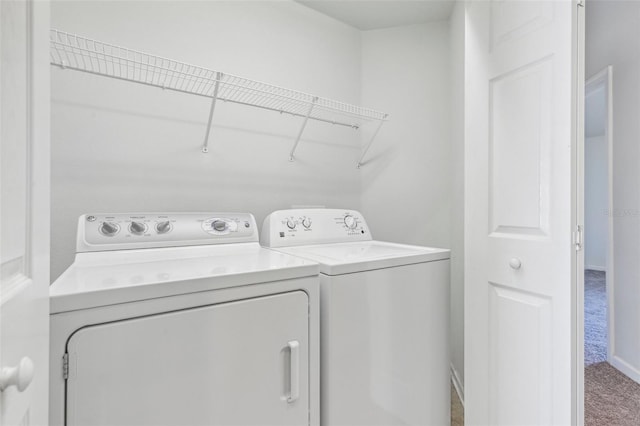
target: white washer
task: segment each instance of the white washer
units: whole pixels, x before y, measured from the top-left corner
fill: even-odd
[[[179,213],[175,214],[92,214],[79,217],[76,260],[50,288],[51,331],[50,425],[317,425],[319,421],[319,316],[318,265],[310,261],[261,248],[253,215],[240,213]]]
[[[374,241],[362,215],[354,210],[308,209],[275,211],[265,219],[260,243],[277,251],[320,262],[321,324],[321,424],[333,426],[344,425],[444,425],[450,423],[449,325],[449,250],[405,245]]]

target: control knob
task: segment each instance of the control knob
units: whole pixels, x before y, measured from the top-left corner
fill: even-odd
[[[311,226],[311,220],[308,218],[304,218],[302,221],[302,225],[307,229],[309,229]]]
[[[156,230],[158,234],[164,234],[170,231],[171,229],[171,225],[170,221],[161,221],[163,222],[158,222],[156,225]]]
[[[354,229],[356,228],[358,224],[356,219],[354,216],[350,215],[346,215],[344,218],[344,223],[348,229]]]
[[[227,222],[222,220],[216,220],[212,222],[212,229],[218,232],[222,232],[226,230],[227,230]]]
[[[111,222],[103,222],[100,227],[99,230],[103,235],[110,237],[115,236],[118,232],[120,227],[116,224]]]
[[[129,227],[130,230],[133,234],[138,235],[142,235],[146,230],[147,229],[145,224],[140,222],[132,221]]]
[[[294,230],[296,226],[296,222],[295,222],[291,219],[287,219],[287,223],[286,224],[288,228]]]

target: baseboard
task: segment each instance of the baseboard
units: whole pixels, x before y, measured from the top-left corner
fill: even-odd
[[[454,367],[453,364],[450,364],[451,378],[454,387],[463,406],[464,408],[464,386],[457,371]]]
[[[586,265],[584,267],[585,270],[592,270],[597,271],[606,272],[606,267],[604,266]]]
[[[631,379],[640,384],[640,371],[629,364],[617,356],[614,355],[609,361],[610,364]]]

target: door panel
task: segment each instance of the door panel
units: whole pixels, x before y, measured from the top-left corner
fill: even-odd
[[[27,2],[17,1],[3,1],[0,5],[2,18],[1,35],[2,45],[1,49],[3,66],[1,77],[2,102],[0,112],[2,116],[1,136],[2,144],[1,168],[2,172],[2,203],[3,207],[1,221],[3,235],[0,248],[4,264],[10,262],[15,265],[15,272],[25,273],[27,213],[28,182],[27,177],[27,154],[28,140],[27,129],[28,107],[27,103],[28,87],[28,28],[29,12]]]
[[[298,291],[289,293],[122,321],[84,328],[75,333],[68,342],[69,376],[67,383],[67,425],[301,425],[309,423],[309,382],[308,299],[306,293]],[[298,384],[299,398],[290,402],[294,382]]]
[[[489,153],[490,157],[489,171],[491,175],[489,192],[490,202],[490,232],[544,236],[549,232],[550,169],[549,165],[551,110],[551,59],[547,58],[542,61],[527,65],[515,71],[497,76],[490,81],[489,103],[490,125]]]
[[[0,334],[0,426],[17,425],[48,424],[48,366],[49,202],[49,124],[48,3],[44,1],[0,1]]]
[[[543,27],[551,23],[553,19],[554,11],[551,1],[537,1],[517,2],[505,0],[492,1],[491,8],[491,18],[492,50],[499,48],[511,42],[516,42],[519,38],[538,31]]]
[[[576,137],[576,51],[578,7],[574,1],[493,1],[467,2],[465,113],[466,128],[465,149],[465,247],[465,423],[472,425],[563,425],[573,423],[576,404],[572,359],[575,355],[575,313],[572,303],[572,263],[574,254],[572,242],[572,152]]]
[[[548,425],[552,423],[551,407],[553,391],[550,376],[552,369],[551,322],[551,308],[549,298],[540,296],[490,283],[489,320],[490,333],[489,340],[490,378],[490,425],[511,425],[522,424],[522,418],[528,419],[530,424]],[[529,389],[525,392],[520,387],[526,383]],[[518,318],[518,326],[514,327],[513,318]]]

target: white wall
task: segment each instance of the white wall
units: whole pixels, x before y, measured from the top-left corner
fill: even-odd
[[[464,21],[462,7],[456,11],[454,26],[447,21],[362,32],[362,104],[389,112],[391,119],[381,130],[368,155],[369,163],[363,167],[362,210],[376,239],[430,246],[452,247],[451,318],[451,350],[452,362],[461,386],[463,378],[463,279],[462,275],[463,233],[463,142],[462,127],[455,129],[456,142],[452,145],[451,124],[452,106],[457,109],[456,123],[463,127],[461,112],[463,103],[463,41]],[[452,164],[455,164],[455,175],[452,180]],[[452,74],[458,83],[452,87]]]
[[[608,212],[608,147],[604,135],[585,137],[585,259],[585,268],[602,271],[606,269],[607,252]]]
[[[464,98],[465,16],[464,2],[457,0],[450,20],[451,72],[451,169],[451,211],[450,215],[451,241],[450,245],[452,253],[451,267],[451,360],[454,382],[461,397],[464,398],[464,264],[464,121]]]
[[[390,113],[391,119],[382,128],[368,155],[368,163],[362,168],[362,210],[376,239],[424,245],[449,247],[451,194],[450,183],[450,136],[449,35],[448,22],[432,23],[368,31],[362,33],[362,104]]]
[[[613,65],[613,171],[614,259],[614,294],[611,308],[614,309],[615,334],[613,338],[613,364],[635,380],[640,382],[640,309],[640,241],[640,119],[640,31],[640,2],[588,0],[586,6],[586,73],[590,77],[609,65]]]
[[[210,106],[209,100],[78,72],[54,68],[52,78],[52,280],[73,261],[77,217],[82,213],[140,211],[253,211],[259,224],[270,211],[295,205],[360,208],[360,172],[355,168],[360,152],[360,135],[352,129],[310,121],[297,151],[297,161],[289,163],[288,154],[302,119],[247,107],[218,103],[211,138],[211,152],[207,155],[200,152]],[[53,1],[51,9],[51,27],[167,57],[351,103],[360,104],[360,32],[295,2],[269,1],[246,2],[228,1],[203,2],[169,1],[97,2]]]

